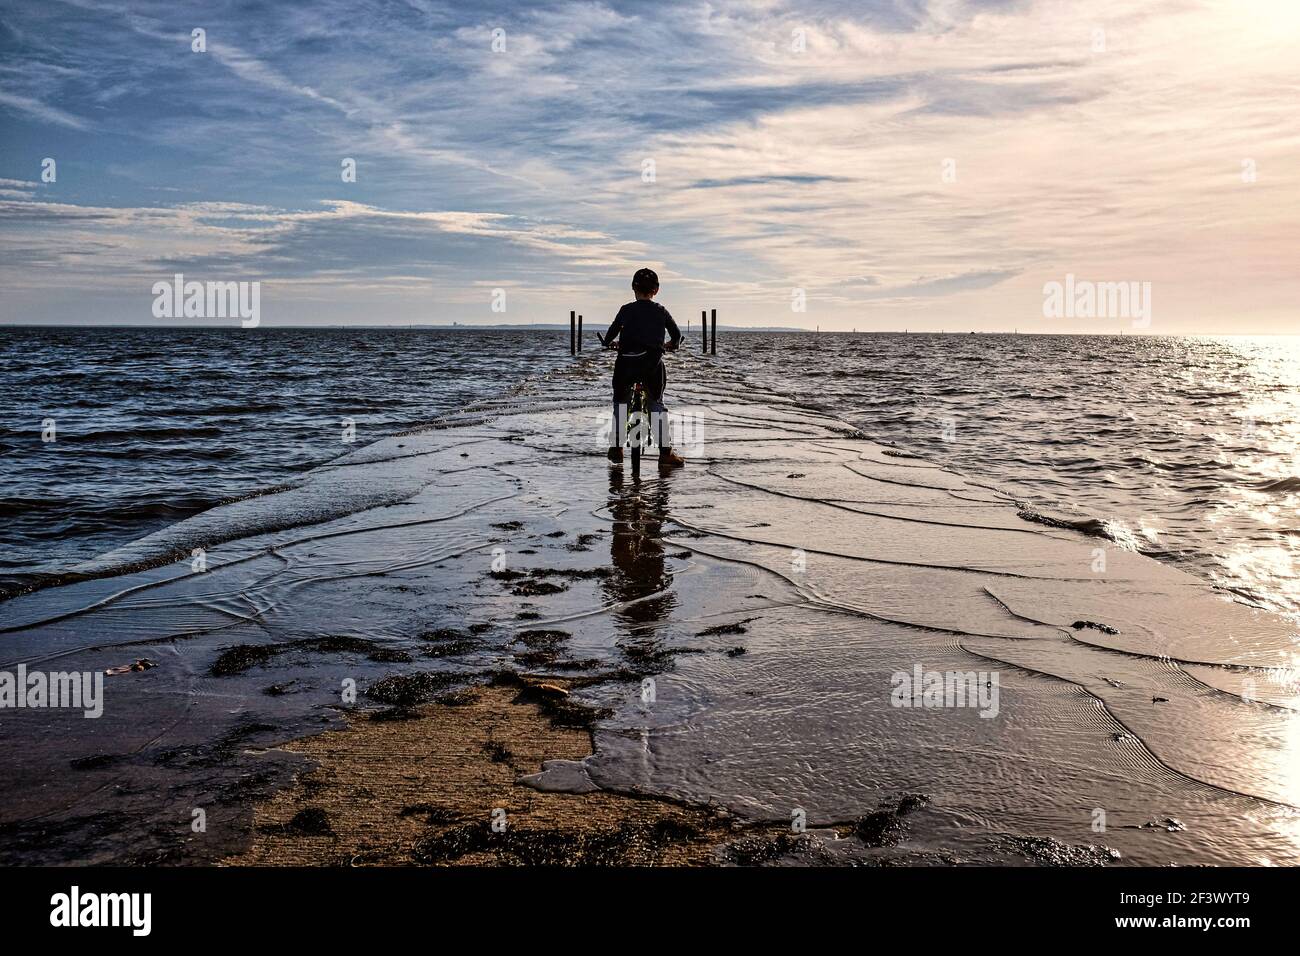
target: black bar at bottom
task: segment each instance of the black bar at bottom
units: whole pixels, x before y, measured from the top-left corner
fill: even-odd
[[[336,942],[341,930],[372,940],[374,931],[426,930],[430,893],[445,907],[471,912],[490,899],[511,899],[511,918],[553,918],[554,907],[588,895],[611,894],[615,900],[646,893],[673,898],[688,915],[694,909],[715,916],[718,891],[742,892],[757,905],[780,906],[809,892],[841,913],[868,898],[882,915],[919,900],[942,900],[944,926],[994,927],[1013,899],[1016,932],[1042,932],[1045,940],[1064,929],[1084,943],[1114,934],[1148,940],[1172,928],[1231,942],[1250,939],[1250,931],[1291,925],[1294,875],[1285,868],[1144,868],[1113,865],[1103,867],[951,868],[921,867],[814,869],[803,867],[672,870],[480,868],[266,868],[7,868],[0,871],[7,939],[25,941],[39,935],[66,936],[72,886],[81,900],[94,893],[150,893],[149,936],[159,940],[247,941],[250,932],[269,942]],[[871,932],[884,938],[897,931],[914,944],[917,923],[881,915]],[[319,908],[321,899],[347,900],[356,918],[335,920]],[[258,922],[249,900],[272,899],[285,919]],[[120,925],[92,929],[97,938],[133,938],[132,928]],[[60,924],[58,894],[67,897]]]

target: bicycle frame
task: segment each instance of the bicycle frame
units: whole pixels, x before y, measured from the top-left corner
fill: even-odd
[[[630,451],[632,477],[639,476],[641,452],[649,449],[652,443],[652,415],[646,408],[646,391],[642,382],[633,383],[631,398],[628,409],[626,443]]]
[[[646,407],[647,399],[647,391],[643,382],[638,381],[633,383],[625,421],[625,434],[622,441],[630,453],[632,477],[639,476],[641,453],[653,446],[656,436],[656,413]],[[603,348],[614,349],[613,345],[605,341],[597,331],[596,336]],[[667,353],[673,349],[664,349]]]

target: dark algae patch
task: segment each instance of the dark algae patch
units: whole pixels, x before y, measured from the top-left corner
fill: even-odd
[[[747,627],[745,626],[758,618],[748,618],[741,621],[732,623],[713,626],[697,632],[696,636],[738,635],[747,633]]]
[[[556,629],[531,629],[519,632],[516,636],[516,641],[530,647],[552,647],[567,640],[572,636],[570,632]]]
[[[280,648],[262,645],[239,645],[225,649],[210,667],[211,676],[229,676],[243,673],[255,666],[260,666],[270,660],[280,652]]]
[[[469,706],[478,700],[478,693],[471,689],[464,689],[444,693],[435,698],[435,702],[444,706],[453,707]]]
[[[739,866],[752,867],[760,866],[785,858],[797,858],[806,863],[812,862],[811,858],[820,854],[821,847],[814,838],[805,833],[782,832],[773,837],[760,835],[746,836],[729,844],[726,849],[726,856],[729,861]]]
[[[1114,627],[1105,624],[1089,621],[1079,620],[1072,623],[1071,627],[1076,630],[1090,629],[1094,629],[1110,635],[1116,635],[1120,632]]]
[[[69,764],[73,769],[82,770],[93,770],[113,765],[122,759],[122,755],[104,754],[98,754],[71,760]]]
[[[550,595],[560,593],[568,589],[566,585],[559,585],[544,581],[532,580],[526,580],[512,588],[512,593],[517,596],[525,597]]]
[[[700,832],[691,825],[670,819],[646,823],[632,823],[592,828],[549,828],[507,827],[503,832],[495,832],[487,821],[469,823],[420,840],[412,854],[417,862],[425,864],[447,864],[471,855],[492,857],[489,861],[501,865],[524,866],[630,866],[659,864],[668,849],[697,839]]]
[[[300,836],[330,836],[334,833],[328,814],[323,809],[316,807],[308,807],[298,812],[286,823],[279,826],[279,831],[285,835]]]
[[[405,663],[413,659],[407,652],[366,639],[344,635],[329,635],[320,637],[308,638],[272,645],[236,645],[223,650],[210,667],[209,674],[219,677],[237,675],[269,663],[278,656],[295,651],[328,654],[358,654],[376,662],[393,663]]]
[[[368,698],[389,705],[408,707],[429,701],[452,685],[462,682],[464,678],[454,675],[426,672],[419,672],[410,674],[393,675],[382,679],[371,685],[365,692]]]
[[[865,845],[875,848],[895,846],[907,836],[908,828],[904,818],[930,801],[924,795],[906,795],[891,806],[887,806],[864,816],[857,820],[854,825],[854,833]]]
[[[509,749],[503,744],[498,741],[489,741],[483,745],[483,751],[488,755],[490,760],[495,763],[508,763],[513,759],[513,755]]]

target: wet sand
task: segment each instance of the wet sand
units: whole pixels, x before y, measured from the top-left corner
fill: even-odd
[[[104,717],[35,709],[4,714],[0,858],[7,862],[544,862],[559,856],[589,862],[1147,865],[1300,863],[1294,642],[1290,622],[1230,599],[1197,579],[1097,538],[1032,520],[1005,491],[875,443],[795,397],[758,393],[726,362],[683,353],[672,361],[669,402],[703,429],[687,469],[634,479],[603,461],[607,356],[594,356],[426,429],[359,448],[281,491],[214,509],[79,568],[82,579],[0,604],[4,668],[102,670],[145,658],[157,666],[107,678]],[[971,693],[998,687],[995,701],[898,696],[899,679],[969,675]],[[571,690],[550,702],[506,699],[507,680],[550,681]],[[503,841],[484,828],[498,805],[509,821]],[[767,848],[734,849],[735,835],[769,841]],[[495,762],[483,747],[495,740],[512,756]],[[194,547],[205,548],[206,568],[190,564]]]
[[[315,768],[257,809],[249,850],[224,862],[233,865],[613,865],[695,866],[745,862],[757,856],[777,856],[797,847],[810,854],[816,851],[816,837],[791,835],[787,826],[746,823],[722,808],[690,807],[664,800],[595,792],[585,794],[547,793],[519,785],[519,779],[540,770],[544,760],[580,760],[592,754],[590,732],[552,721],[545,703],[563,699],[564,678],[490,684],[449,694],[441,701],[395,714],[387,710],[355,721],[347,730],[326,732],[288,745],[311,761]]]

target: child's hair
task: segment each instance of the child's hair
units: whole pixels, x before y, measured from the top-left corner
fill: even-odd
[[[642,294],[649,294],[655,292],[659,287],[659,280],[657,274],[652,270],[648,268],[640,268],[634,275],[632,282],[632,286],[635,291]]]

